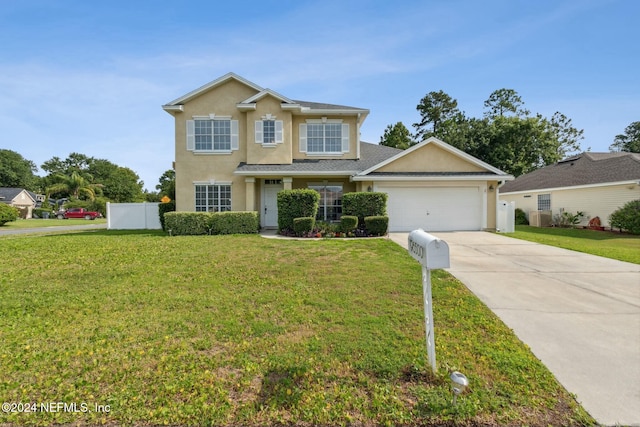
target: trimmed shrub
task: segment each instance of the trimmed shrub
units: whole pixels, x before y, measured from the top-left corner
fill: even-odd
[[[365,228],[369,235],[379,236],[387,234],[389,220],[388,216],[369,216],[364,218]]]
[[[315,217],[300,217],[293,220],[293,230],[297,236],[303,236],[309,233],[313,230],[315,223]]]
[[[171,201],[167,203],[160,203],[159,206],[159,217],[161,225],[163,230],[166,231],[164,214],[168,212],[172,212],[176,210],[175,201],[171,200],[173,201]]]
[[[516,208],[515,211],[515,224],[518,225],[529,225],[529,222],[524,211],[520,208]]]
[[[309,189],[297,189],[293,190],[284,190],[279,192],[277,196],[278,212],[278,232],[292,231],[294,219],[304,217],[311,217],[315,218],[317,214],[319,204],[320,196],[317,191]]]
[[[352,232],[357,228],[358,224],[358,217],[356,216],[347,215],[343,215],[341,216],[340,227],[340,231],[344,233],[348,233]]]
[[[12,221],[16,221],[18,218],[19,210],[14,207],[4,203],[0,203],[0,226]]]
[[[200,235],[209,234],[212,223],[212,213],[206,212],[167,212],[164,216],[166,229],[173,235]]]
[[[344,193],[342,201],[342,215],[353,216],[358,217],[359,224],[364,226],[364,218],[368,216],[383,216],[387,214],[386,209],[387,201],[388,197],[387,193],[375,192],[358,192],[354,193]]]
[[[259,220],[258,213],[254,211],[228,211],[226,212],[217,212],[212,214],[211,230],[211,234],[248,234],[257,233],[259,229]]]
[[[628,202],[620,208],[613,212],[609,217],[611,228],[617,228],[621,230],[625,230],[633,234],[640,234],[640,199]]]

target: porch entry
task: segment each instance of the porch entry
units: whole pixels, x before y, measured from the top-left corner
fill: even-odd
[[[277,195],[279,191],[284,189],[282,180],[264,179],[262,187],[262,201],[261,224],[263,228],[277,228],[278,224],[278,214]]]

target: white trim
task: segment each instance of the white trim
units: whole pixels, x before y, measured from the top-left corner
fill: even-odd
[[[207,115],[196,115],[192,116],[193,121],[194,120],[232,120],[233,116],[229,115],[229,116],[216,115],[215,113],[211,113]]]
[[[338,123],[343,123],[344,119],[329,119],[325,117],[324,117],[320,119],[306,119],[305,122],[309,124],[313,124]]]
[[[577,189],[594,188],[613,186],[622,185],[629,185],[631,184],[640,185],[640,179],[634,179],[634,180],[611,182],[603,183],[587,184],[574,186],[541,188],[537,189],[524,190],[508,192],[500,192],[499,195],[512,195],[534,193],[554,191],[573,190]]]
[[[272,90],[267,88],[262,90],[258,93],[240,102],[237,106],[249,104],[253,104],[257,101],[268,95],[270,95],[279,100],[288,104],[296,104],[292,100]]]
[[[511,180],[515,179],[514,177],[454,147],[434,137],[431,137],[418,144],[413,146],[378,164],[358,174],[360,176],[366,175],[380,168],[393,162],[398,159],[408,155],[413,152],[429,144],[433,144],[456,156],[461,158],[475,165],[499,175],[500,175],[499,180]]]
[[[353,181],[371,181],[382,182],[387,181],[391,182],[396,181],[400,182],[403,181],[415,181],[419,182],[434,181],[499,181],[498,177],[491,175],[449,175],[427,176],[414,176],[404,175],[382,176],[371,176],[369,175],[365,176],[357,174],[350,179]]]
[[[274,176],[324,176],[347,177],[351,176],[353,173],[353,171],[234,171],[234,175],[243,176],[269,177]]]

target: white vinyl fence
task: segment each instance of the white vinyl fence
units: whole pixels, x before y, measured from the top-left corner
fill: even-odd
[[[497,205],[497,226],[498,232],[507,233],[513,233],[515,230],[515,202],[511,202],[499,201]]]
[[[161,229],[159,214],[159,203],[107,203],[107,229]]]

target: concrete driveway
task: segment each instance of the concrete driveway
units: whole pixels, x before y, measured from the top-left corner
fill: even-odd
[[[437,232],[432,234],[449,243],[451,267],[448,271],[461,281],[512,329],[517,335],[552,372],[560,382],[598,422],[604,425],[640,425],[640,265],[622,262],[524,241],[492,233],[478,232]],[[406,248],[408,233],[391,233],[391,239]]]

